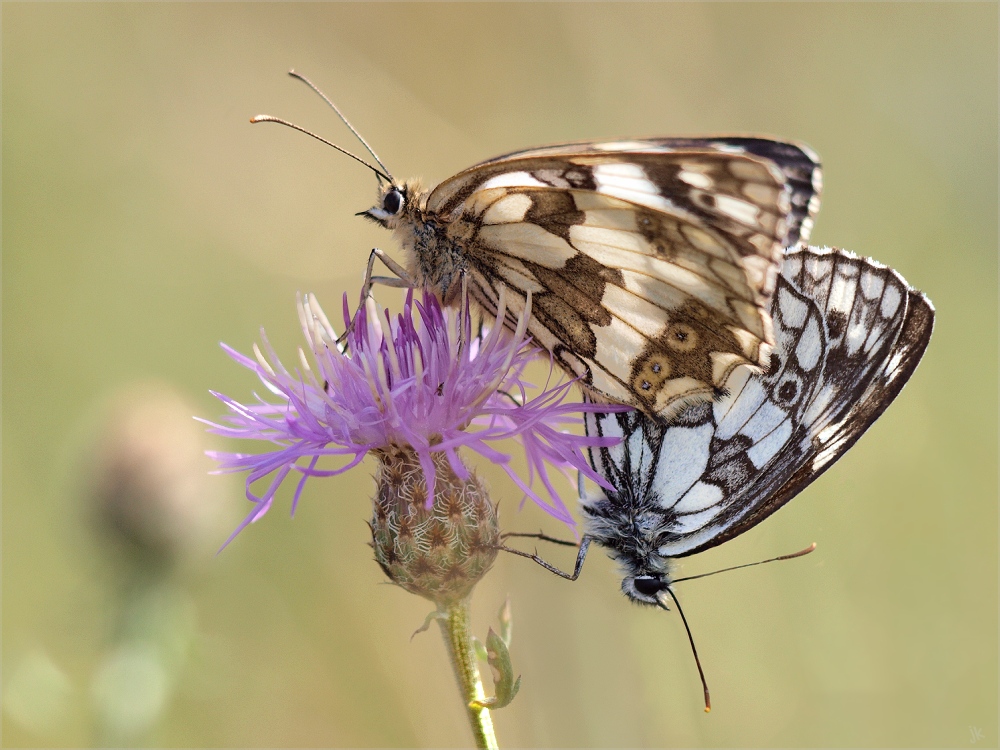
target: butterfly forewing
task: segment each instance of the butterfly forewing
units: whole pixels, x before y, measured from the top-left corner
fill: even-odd
[[[598,397],[633,404],[649,414],[667,418],[688,402],[707,400],[718,393],[738,364],[766,364],[773,335],[768,310],[784,243],[808,233],[819,187],[819,167],[809,152],[797,146],[759,139],[696,139],[576,144],[518,153],[480,164],[439,185],[426,200],[426,213],[437,218],[452,243],[461,245],[478,300],[493,312],[502,287],[518,296],[511,314],[517,314],[528,291],[533,295],[532,335]]]
[[[789,190],[791,207],[787,216],[788,232],[784,247],[793,247],[808,240],[819,205],[819,199],[822,187],[822,177],[818,156],[806,144],[785,142],[766,138],[744,136],[746,137],[667,139],[662,143],[675,148],[687,147],[693,149],[710,148],[731,153],[742,153],[763,159],[777,166],[783,174]]]
[[[517,159],[550,156],[570,156],[580,154],[683,153],[688,155],[707,151],[756,157],[779,168],[789,189],[792,212],[788,217],[788,234],[785,247],[790,247],[808,239],[814,217],[818,210],[822,182],[819,158],[814,151],[804,144],[750,136],[719,136],[691,138],[651,138],[632,141],[587,141],[519,151],[496,157],[466,170],[455,178],[466,177],[473,181],[475,172],[483,167],[512,162]]]
[[[702,551],[748,530],[786,503],[840,457],[895,398],[917,365],[930,338],[934,311],[925,296],[914,290],[893,269],[842,251],[809,248],[788,253],[772,304],[776,343],[768,373],[741,368],[730,377],[731,393],[715,403],[685,408],[669,426],[635,413],[588,416],[587,427],[591,433],[623,435],[621,446],[592,452],[593,464],[619,490],[584,507],[606,539],[615,535],[607,520],[618,514],[644,514],[656,520],[647,522],[646,544],[654,562]]]

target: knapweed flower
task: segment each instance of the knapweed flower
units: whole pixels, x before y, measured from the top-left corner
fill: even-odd
[[[581,449],[610,443],[605,439],[584,437],[562,431],[584,411],[608,411],[608,406],[565,402],[574,381],[564,381],[539,393],[523,378],[526,365],[539,351],[524,334],[531,303],[513,333],[499,325],[475,338],[468,306],[445,308],[429,293],[416,302],[411,291],[400,314],[394,318],[368,298],[351,323],[345,296],[344,317],[348,332],[343,347],[319,304],[309,296],[299,300],[299,315],[312,360],[300,349],[300,370],[285,369],[262,332],[263,351],[255,345],[253,359],[224,346],[236,361],[254,371],[277,400],[246,404],[216,393],[231,411],[221,424],[210,424],[214,432],[230,437],[268,441],[275,447],[266,453],[213,453],[225,472],[248,471],[246,496],[255,506],[233,535],[268,511],[278,488],[292,471],[301,475],[291,504],[293,513],[308,477],[330,476],[349,470],[371,452],[379,461],[373,530],[377,558],[385,569],[400,555],[397,542],[436,515],[445,518],[472,514],[468,533],[460,540],[451,532],[438,532],[437,543],[425,534],[414,543],[423,555],[430,548],[447,546],[496,548],[499,535],[486,529],[496,527],[495,512],[475,477],[459,457],[459,449],[469,449],[501,466],[527,497],[570,527],[575,523],[552,483],[550,470],[578,472],[604,486],[604,480],[591,469]],[[511,465],[511,456],[496,445],[512,438],[521,443],[528,464],[528,480],[520,478]],[[379,528],[392,529],[395,551],[380,555]],[[325,456],[349,457],[346,465],[336,469],[317,469],[318,460]],[[252,484],[271,477],[263,494],[253,494]],[[545,488],[545,497],[532,487],[536,476]],[[504,319],[506,308],[501,294],[498,319]],[[413,516],[418,505],[426,514]]]

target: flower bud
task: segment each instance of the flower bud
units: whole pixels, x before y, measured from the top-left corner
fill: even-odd
[[[227,499],[207,477],[203,435],[190,417],[192,407],[172,387],[155,383],[140,383],[124,389],[109,404],[86,455],[88,469],[83,492],[103,537],[108,543],[131,555],[133,561],[169,565],[204,549],[206,542],[214,541]]]
[[[409,447],[390,446],[375,452],[380,462],[375,476],[377,487],[371,525],[376,560],[390,579],[408,591],[431,600],[440,605],[447,605],[464,599],[494,563],[500,542],[500,534],[496,511],[480,481],[471,473],[464,479],[458,477],[444,452],[431,453],[435,472],[434,498],[432,507],[427,507],[427,484],[423,468],[415,451]]]

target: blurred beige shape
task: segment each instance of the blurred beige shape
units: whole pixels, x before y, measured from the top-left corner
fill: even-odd
[[[143,555],[171,561],[217,546],[224,537],[229,483],[207,474],[214,466],[204,453],[208,445],[203,426],[192,418],[197,410],[171,386],[160,383],[138,383],[123,390],[112,398],[104,418],[99,425],[89,457],[86,496],[93,506],[98,524],[105,535]]]
[[[171,688],[171,679],[156,648],[152,643],[139,641],[123,644],[107,655],[99,666],[91,684],[91,696],[101,725],[115,737],[133,737],[148,730],[161,716],[167,704]]]
[[[46,737],[63,725],[70,709],[73,687],[65,672],[57,665],[46,651],[40,648],[36,648],[14,659],[4,683],[2,712],[15,723],[40,737]]]

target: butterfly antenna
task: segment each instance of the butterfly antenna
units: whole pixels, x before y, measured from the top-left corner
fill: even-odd
[[[697,575],[674,579],[671,583],[677,583],[707,577],[713,575],[772,562],[792,559],[800,557],[810,553],[816,549],[817,545],[814,543],[808,547],[797,552],[769,559],[735,566]]]
[[[329,97],[305,76],[297,72],[294,69],[289,71],[289,75],[303,82],[322,98],[333,110],[342,121],[357,138],[380,166],[391,183],[395,184],[388,170],[378,156],[367,142],[354,127]]]
[[[359,162],[369,168],[379,177],[392,182],[392,178],[361,158],[343,148],[316,134],[302,127],[282,119],[268,115],[257,115],[250,119],[250,123],[271,122],[281,124],[304,133],[312,137]]]
[[[682,609],[677,598],[671,589],[668,586],[665,590],[674,602],[680,615],[688,637],[691,648],[696,664],[703,687],[705,707],[705,713],[711,712],[711,703],[709,690],[705,676],[696,648],[692,633]],[[665,610],[669,611],[665,604],[658,602],[659,606]]]
[[[353,159],[360,162],[370,169],[376,176],[386,180],[393,181],[391,177],[370,164],[360,157],[353,154],[345,148],[342,148],[335,143],[332,143],[325,138],[292,122],[268,115],[255,115],[249,120],[256,125],[259,122],[275,122],[310,136],[343,154],[345,154]]]

